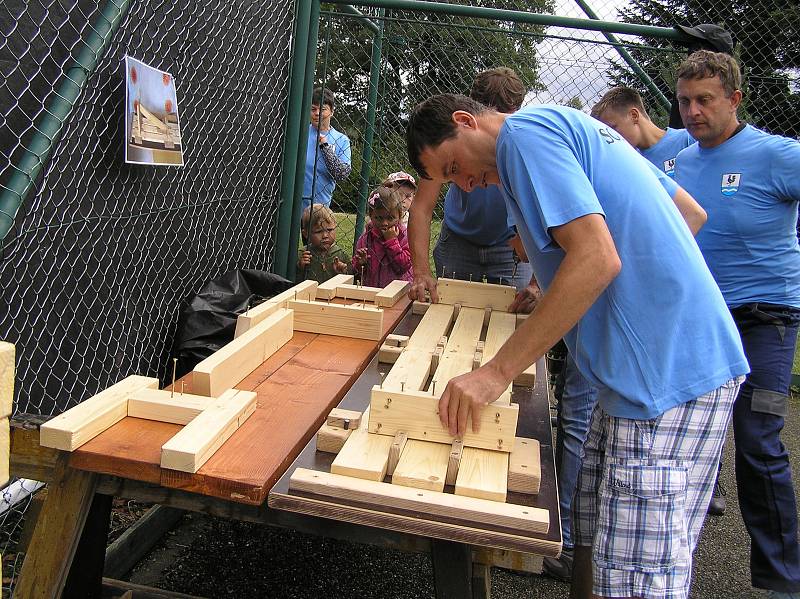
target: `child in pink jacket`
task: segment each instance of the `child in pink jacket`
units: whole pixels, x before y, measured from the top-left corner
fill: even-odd
[[[403,198],[396,184],[384,184],[375,189],[368,198],[368,207],[370,222],[356,244],[356,251],[352,260],[353,270],[357,277],[361,277],[362,285],[374,287],[384,287],[393,280],[399,279],[411,282],[413,278],[411,255],[405,226],[401,222],[403,211]]]

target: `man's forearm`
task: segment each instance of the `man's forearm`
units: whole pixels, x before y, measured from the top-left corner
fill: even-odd
[[[412,261],[415,274],[432,276],[429,263],[431,228],[431,222],[435,205],[440,187],[432,181],[421,179],[416,195],[410,209],[408,232],[408,238]]]

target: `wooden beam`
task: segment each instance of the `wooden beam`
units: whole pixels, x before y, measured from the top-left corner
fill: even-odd
[[[311,493],[321,496],[406,510],[413,513],[428,514],[442,518],[454,518],[475,522],[482,525],[499,526],[525,533],[547,533],[549,526],[549,512],[545,509],[491,501],[439,492],[353,478],[329,473],[299,468],[290,477],[289,490]]]
[[[161,457],[161,467],[186,472],[195,473],[244,422],[255,411],[257,393],[249,391],[238,391],[232,396],[220,397],[162,446]]]
[[[509,453],[469,447],[464,447],[455,484],[455,494],[501,502],[506,502],[509,464]]]
[[[13,405],[15,374],[15,346],[10,343],[0,341],[0,418],[7,418],[11,416],[13,412]]]
[[[372,340],[379,340],[383,334],[383,310],[370,306],[359,307],[298,300],[289,302],[289,306],[294,312],[294,330],[315,333]]]
[[[465,307],[460,310],[452,329],[448,337],[445,348],[445,356],[449,353],[454,353],[467,354],[472,357],[480,340],[481,333],[483,326],[484,313],[483,310]]]
[[[423,302],[418,300],[414,300],[412,304],[412,314],[417,315],[421,315],[425,314],[427,310],[432,304],[429,302]]]
[[[396,347],[406,347],[408,343],[410,337],[405,335],[391,334],[386,336],[385,344]]]
[[[404,486],[442,492],[444,488],[450,451],[450,445],[417,440],[408,440],[405,445],[392,476],[392,483]]]
[[[362,429],[353,432],[349,437],[331,465],[331,473],[362,479],[374,481],[382,481],[387,472],[389,450],[395,438],[383,435],[373,435]]]
[[[450,326],[453,321],[453,315],[454,311],[453,307],[443,304],[434,304],[429,307],[408,341],[406,348],[429,352],[433,352],[437,344],[442,336],[448,333]]]
[[[395,280],[390,283],[379,292],[375,298],[375,301],[378,306],[387,307],[393,306],[407,291],[410,285],[410,282],[401,280]]]
[[[514,332],[516,328],[516,314],[496,311],[493,310],[489,320],[484,344],[483,355],[483,363],[491,360]]]
[[[406,348],[397,358],[393,366],[381,384],[384,390],[408,391],[419,391],[425,383],[431,371],[433,358],[431,354],[425,351]]]
[[[403,352],[405,348],[383,344],[380,348],[378,354],[378,361],[381,363],[387,363],[394,364]]]
[[[293,310],[279,309],[254,327],[250,329],[195,366],[192,379],[192,389],[196,394],[214,397],[218,397],[225,391],[235,386],[270,356],[291,339],[293,332]]]
[[[349,300],[367,301],[374,302],[377,295],[381,290],[380,288],[350,284],[342,284],[337,286],[335,297],[340,297]]]
[[[404,449],[407,443],[408,439],[406,434],[402,432],[398,432],[395,436],[390,448],[387,469],[387,475],[393,475],[394,472]]]
[[[338,454],[342,447],[353,431],[352,429],[346,429],[334,427],[327,424],[323,424],[317,433],[316,442],[316,447],[317,451],[328,453]]]
[[[127,404],[129,396],[141,389],[149,388],[158,389],[159,379],[133,375],[113,385],[45,423],[40,428],[40,445],[66,451],[73,451],[111,426],[127,416]]]
[[[458,280],[445,278],[439,278],[437,282],[437,289],[440,302],[446,304],[459,304],[463,307],[479,308],[482,310],[489,306],[494,310],[507,311],[516,294],[516,289],[512,286]]]
[[[438,417],[438,398],[417,392],[400,392],[383,389],[376,386],[372,389],[370,408],[369,432],[393,436],[398,432],[405,432],[409,438],[451,444],[453,439],[448,430],[443,428]],[[463,440],[465,446],[510,452],[513,448],[518,415],[518,406],[514,404],[508,406],[493,406],[484,408],[480,415],[481,428],[479,433],[472,432],[471,416]]]
[[[333,408],[330,412],[326,420],[326,424],[332,427],[348,430],[360,428],[361,423],[362,413],[354,410],[348,410],[340,408]]]
[[[541,479],[541,468],[540,445],[539,441],[535,439],[516,437],[514,447],[510,455],[508,473],[508,490],[515,492],[534,494],[539,494]]]
[[[336,290],[339,285],[352,284],[354,280],[354,275],[339,274],[334,276],[328,280],[318,285],[316,292],[316,299],[330,300],[334,298],[336,294]]]
[[[146,389],[137,391],[128,398],[128,416],[177,424],[186,425],[216,400],[211,397],[199,395],[174,393],[166,390]],[[222,394],[220,399],[236,394],[236,390],[231,389]]]
[[[448,465],[445,483],[448,485],[455,485],[458,472],[463,451],[463,441],[459,439],[454,439],[451,445],[448,457]]]
[[[286,308],[289,300],[299,299],[306,300],[315,300],[318,283],[313,280],[306,280],[283,292],[248,310],[244,313],[238,316],[234,338],[237,338],[245,332],[261,322],[268,316],[282,308]]]

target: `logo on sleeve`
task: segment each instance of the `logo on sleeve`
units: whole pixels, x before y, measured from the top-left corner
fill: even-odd
[[[741,177],[741,173],[729,173],[724,175],[723,173],[721,185],[721,193],[726,196],[732,196],[738,191]]]
[[[663,167],[665,174],[673,178],[675,173],[675,163],[676,161],[674,157],[663,162]]]

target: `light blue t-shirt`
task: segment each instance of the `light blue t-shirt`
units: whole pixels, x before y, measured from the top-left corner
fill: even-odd
[[[318,146],[319,132],[311,123],[309,127],[304,185],[302,205],[304,209],[309,205],[313,186],[314,194],[314,203],[327,205],[331,203],[332,194],[335,188],[336,183],[328,169],[322,153]],[[332,128],[324,134],[328,143],[333,145],[337,158],[349,164],[351,163],[351,151],[349,138],[343,133]],[[315,154],[316,153],[316,168],[314,168]],[[314,173],[316,171],[316,182],[314,182]]]
[[[800,196],[800,142],[766,133],[749,125],[718,146],[705,149],[696,144],[680,153],[676,163],[676,179],[707,212],[708,220],[697,236],[697,241],[729,307],[736,307],[748,303],[759,302],[800,307],[800,251],[796,229]]]
[[[664,136],[654,145],[646,149],[640,150],[640,154],[669,176],[674,178],[675,168],[675,159],[678,153],[695,142],[694,140],[685,129],[678,129],[668,128]]]
[[[695,242],[671,198],[676,184],[642,157],[611,128],[577,110],[555,106],[535,106],[508,116],[497,139],[496,158],[504,194],[540,286],[548,288],[565,254],[551,236],[551,229],[588,214],[603,214],[622,263],[621,271],[564,339],[581,373],[599,388],[598,401],[605,411],[615,416],[646,420],[714,389],[749,370],[733,320]]]
[[[445,224],[450,231],[474,244],[484,246],[491,246],[503,243],[514,236],[514,230],[509,226],[507,208],[501,191],[495,184],[484,188],[479,187],[468,193],[451,183],[445,197],[444,218]]]

